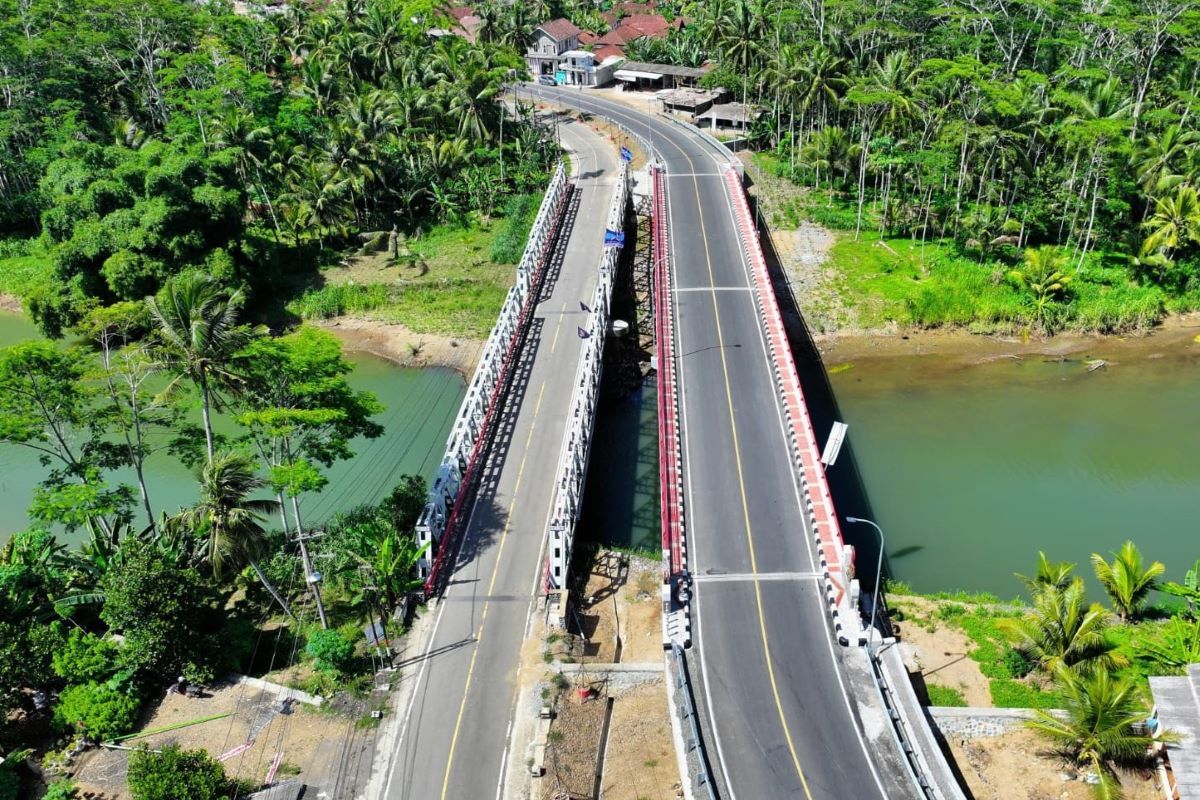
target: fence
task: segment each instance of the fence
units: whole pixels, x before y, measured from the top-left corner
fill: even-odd
[[[424,591],[427,597],[438,591],[441,574],[466,515],[466,508],[492,432],[497,414],[540,291],[545,265],[555,244],[561,219],[571,193],[564,165],[560,163],[556,168],[534,222],[526,248],[517,269],[515,285],[508,292],[497,321],[486,343],[447,442],[446,450],[417,526],[418,541],[436,555],[423,557],[419,565],[419,576],[424,579]]]

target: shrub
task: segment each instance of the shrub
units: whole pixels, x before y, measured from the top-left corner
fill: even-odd
[[[103,741],[130,732],[136,723],[141,701],[129,692],[104,684],[90,682],[70,687],[63,691],[54,710],[54,721],[56,728],[62,732],[68,732],[80,726],[92,740]]]
[[[62,647],[53,654],[53,669],[56,675],[73,685],[91,682],[100,683],[106,681],[114,675],[118,668],[117,663],[118,646],[113,641],[73,628]]]
[[[18,800],[20,789],[20,780],[18,775],[6,765],[0,765],[0,800]]]
[[[1004,652],[1002,662],[1004,667],[1013,678],[1022,678],[1029,674],[1033,668],[1033,663],[1026,654],[1019,650],[1010,648]]]
[[[539,198],[532,195],[520,195],[509,199],[504,208],[505,223],[503,228],[493,241],[490,254],[492,261],[501,264],[515,264],[519,262],[524,252],[531,227],[540,204]]]
[[[159,755],[143,749],[131,754],[128,772],[128,784],[133,800],[230,800],[237,792],[238,786],[227,777],[221,764],[202,750],[183,750],[177,745],[167,745]]]
[[[71,780],[64,779],[56,781],[48,787],[47,793],[43,796],[42,800],[74,800],[77,796],[77,792],[75,784]]]
[[[314,658],[316,668],[322,672],[331,673],[340,673],[345,672],[352,662],[354,657],[354,646],[348,639],[336,630],[321,630],[313,633],[309,638],[305,648],[306,654]]]
[[[954,603],[938,605],[936,615],[939,619],[948,620],[962,616],[967,613],[964,606]]]
[[[994,706],[1001,708],[1050,708],[1061,707],[1061,698],[1057,693],[1042,691],[1036,688],[1011,679],[1001,678],[989,680],[989,687]]]
[[[929,700],[930,706],[951,707],[967,707],[966,699],[960,691],[954,688],[935,684],[926,684],[927,692]]]

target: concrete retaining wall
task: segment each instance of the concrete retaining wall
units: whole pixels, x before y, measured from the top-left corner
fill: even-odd
[[[1032,709],[1016,708],[953,707],[929,707],[928,712],[938,729],[945,738],[994,738],[1022,728],[1025,722],[1036,717]],[[1060,715],[1065,712],[1051,709],[1053,715]]]

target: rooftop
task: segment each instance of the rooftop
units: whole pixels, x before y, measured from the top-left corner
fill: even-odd
[[[716,104],[702,114],[698,115],[698,119],[726,120],[743,124],[760,116],[761,111],[751,106],[746,106],[741,103],[735,102],[724,104]]]
[[[705,69],[661,64],[655,64],[643,62],[627,62],[622,65],[622,69],[636,72],[651,73],[658,75],[671,75],[676,77],[699,78],[706,73]]]
[[[581,33],[580,29],[564,17],[539,24],[536,29],[541,30],[557,41],[561,41],[578,35]]]
[[[714,102],[722,98],[727,92],[723,89],[708,89],[679,88],[663,90],[656,93],[657,98],[667,104],[689,108],[693,108],[707,102]]]
[[[1183,800],[1200,800],[1200,664],[1190,664],[1186,676],[1178,677],[1151,676],[1149,682],[1159,720],[1165,729],[1179,737],[1178,741],[1167,745],[1167,752],[1179,797]]]

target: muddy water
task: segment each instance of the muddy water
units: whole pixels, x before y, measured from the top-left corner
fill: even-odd
[[[1069,338],[1038,342],[1006,341],[964,336],[936,336],[908,339],[847,339],[823,346],[823,359],[849,436],[867,500],[864,508],[843,507],[845,513],[873,516],[886,532],[889,564],[894,575],[924,592],[964,588],[1013,597],[1022,589],[1012,573],[1031,571],[1039,548],[1055,559],[1075,561],[1090,576],[1089,554],[1114,550],[1126,537],[1135,540],[1148,558],[1164,561],[1176,581],[1200,554],[1200,344],[1195,341],[1200,328],[1176,326],[1149,337],[1125,340]],[[830,469],[831,477],[850,466],[839,462]],[[1109,361],[1108,366],[1088,371],[1098,358]]]
[[[355,388],[373,391],[387,408],[377,419],[386,429],[383,437],[353,442],[355,457],[328,469],[329,484],[323,492],[307,497],[302,509],[307,522],[320,523],[336,513],[369,502],[376,502],[406,473],[420,474],[431,480],[439,462],[450,426],[466,391],[462,377],[453,370],[436,368],[414,369],[397,367],[387,360],[367,354],[347,354],[356,367],[348,379]],[[46,473],[33,452],[19,446],[0,444],[0,543],[29,524],[26,513],[37,483]],[[147,470],[149,491],[155,509],[171,512],[196,500],[195,480],[193,474],[164,452],[151,456]],[[0,347],[37,336],[31,323],[20,315],[0,311]],[[133,483],[133,476],[118,473],[115,480]]]

